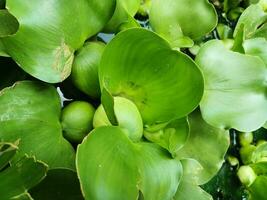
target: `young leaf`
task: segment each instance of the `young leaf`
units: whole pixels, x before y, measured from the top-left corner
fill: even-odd
[[[242,14],[239,19],[234,32],[234,35],[235,37],[242,27],[243,25],[244,27],[244,35],[245,39],[253,38],[256,33],[259,26],[260,27],[267,19],[267,13],[265,13],[261,5],[259,3],[257,4],[253,4],[248,7]]]
[[[147,130],[144,131],[144,135],[148,140],[157,144],[169,151],[172,155],[179,150],[184,146],[189,137],[189,124],[187,118],[180,118],[182,119],[178,119],[171,121],[172,122],[166,124],[163,128],[154,132]]]
[[[194,43],[189,41],[198,39],[210,32],[216,27],[217,23],[217,15],[215,9],[212,4],[205,0],[175,0],[177,1],[169,0],[153,0],[149,16],[151,25],[154,30],[159,34],[169,41],[172,47],[188,47],[190,43],[192,47]]]
[[[204,96],[200,104],[201,111],[205,120],[212,125],[219,128],[234,128],[243,132],[250,132],[259,128],[266,122],[267,116],[266,78],[267,74],[267,69],[263,61],[259,58],[255,56],[245,55],[227,50],[221,41],[212,40],[203,45],[197,56],[196,61],[201,68],[205,77],[205,89]]]
[[[121,25],[130,21],[135,21],[133,17],[137,12],[139,8],[140,4],[140,0],[126,0],[128,1],[122,0],[116,0],[116,6],[115,11],[112,17],[109,22],[105,25],[104,32],[118,32]],[[132,23],[133,27],[135,27],[137,26],[137,22],[136,24]]]
[[[3,89],[0,93],[0,139],[9,142],[13,142],[19,139],[20,141],[20,150],[16,156],[16,160],[24,156],[24,154],[33,155],[38,159],[47,163],[50,168],[64,167],[67,168],[74,168],[74,158],[75,156],[73,147],[63,138],[60,121],[60,110],[61,112],[60,100],[56,90],[53,86],[37,82],[25,81],[17,83],[11,87]]]
[[[112,15],[115,8],[115,0],[80,0],[76,1],[60,0],[51,0],[47,1],[35,0],[26,1],[14,0],[7,0],[7,7],[9,12],[16,17],[20,24],[19,29],[14,35],[3,38],[2,41],[8,54],[27,72],[33,76],[41,80],[52,83],[60,82],[67,78],[70,74],[74,56],[74,51],[81,48],[85,40],[94,35],[102,29]]]
[[[133,28],[120,33],[107,45],[103,54],[99,70],[100,84],[101,88],[106,87],[109,92],[114,96],[121,96],[129,99],[135,103],[141,114],[145,125],[149,125],[157,123],[168,122],[171,120],[183,117],[195,109],[201,99],[203,92],[203,78],[201,73],[196,64],[186,55],[178,51],[172,50],[169,44],[163,39],[153,32],[143,29],[137,28]]]

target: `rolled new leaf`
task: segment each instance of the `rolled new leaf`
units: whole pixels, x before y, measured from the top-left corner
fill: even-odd
[[[27,81],[17,82],[17,83],[11,87],[3,89],[0,93],[0,140],[9,142],[13,142],[20,139],[20,150],[15,157],[15,161],[24,156],[24,154],[32,155],[48,164],[50,168],[56,168],[61,167],[74,169],[74,163],[75,155],[74,150],[70,143],[63,138],[60,119],[61,106],[59,96],[56,90],[53,86],[37,82]]]
[[[2,39],[6,52],[27,72],[40,80],[52,83],[61,82],[69,76],[74,58],[74,52],[78,49],[82,47],[85,40],[99,32],[111,17],[115,8],[115,0],[80,0],[76,1],[60,0],[52,0],[48,1],[36,0],[23,1],[17,0],[7,0],[6,6],[11,14],[15,16],[19,23],[19,28],[16,34],[6,37]]]
[[[201,111],[204,119],[213,126],[220,128],[234,128],[243,132],[250,132],[258,129],[266,123],[267,115],[266,80],[267,74],[267,69],[262,59],[257,56],[246,55],[230,51],[226,49],[221,41],[212,40],[214,41],[207,42],[201,49],[197,56],[196,61],[202,69],[205,79],[205,87],[204,96],[200,104]]]
[[[143,124],[141,116],[137,108],[134,103],[129,100],[125,98],[119,97],[115,97],[114,100],[114,108],[113,106],[115,116],[118,123],[118,125],[131,140],[135,142],[140,141],[143,135]],[[93,124],[95,128],[103,126],[111,126],[112,124],[109,118],[108,117],[107,111],[102,104],[97,108],[97,109],[94,116]]]
[[[216,27],[217,23],[217,15],[215,9],[212,4],[207,1],[209,0],[174,0],[153,0],[149,15],[152,28],[159,34],[163,37],[168,40],[173,47],[187,47],[193,46],[194,42],[192,41],[199,39],[205,35],[210,32]]]
[[[126,0],[128,1],[122,0],[116,0],[116,7],[113,15],[109,22],[105,25],[104,32],[116,32],[120,31],[120,26],[127,24],[131,24],[133,28],[134,27],[138,27],[138,24],[133,22],[135,21],[133,17],[137,12],[139,8],[141,0]]]
[[[170,47],[169,43],[153,32],[144,29],[134,28],[119,33],[106,47],[102,57],[99,70],[100,84],[101,88],[105,87],[113,96],[120,96],[130,99],[138,107],[145,125],[151,125],[157,123],[168,122],[174,119],[183,117],[195,109],[199,103],[203,93],[203,78],[201,73],[196,64],[186,55],[178,51],[174,50]]]

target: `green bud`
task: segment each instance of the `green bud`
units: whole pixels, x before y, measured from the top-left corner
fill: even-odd
[[[241,166],[238,171],[237,174],[241,183],[247,186],[248,187],[253,184],[253,183],[257,177],[257,176],[253,170],[250,166]]]
[[[241,146],[245,146],[251,144],[253,141],[253,135],[250,131],[249,133],[240,133],[239,136],[239,141],[241,145]]]
[[[90,104],[88,102],[80,101],[76,101],[71,103],[64,108],[62,112],[61,121],[63,132],[64,137],[71,142],[80,143],[87,134],[91,131],[93,127],[92,125],[93,117],[95,112],[95,108]]]
[[[100,98],[100,89],[98,77],[98,67],[100,63],[101,56],[105,46],[105,44],[101,42],[88,42],[79,50],[77,51],[72,68],[72,70],[71,77],[72,81],[77,88],[89,96],[95,99]]]

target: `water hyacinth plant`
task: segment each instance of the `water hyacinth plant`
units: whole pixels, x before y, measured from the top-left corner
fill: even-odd
[[[267,0],[78,0],[74,1],[60,0],[0,0],[0,200],[148,200],[266,200],[265,189],[267,185],[267,94]]]

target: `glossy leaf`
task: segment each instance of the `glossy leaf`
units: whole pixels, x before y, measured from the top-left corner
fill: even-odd
[[[172,199],[177,190],[179,184],[182,177],[182,166],[180,162],[174,159],[172,159],[170,155],[160,147],[154,144],[150,143],[143,143],[145,142],[138,144],[137,143],[135,148],[137,149],[138,160],[137,164],[139,169],[140,177],[139,187],[143,195],[145,200],[167,200]]]
[[[82,144],[78,146],[76,163],[78,175],[83,193],[86,199],[102,200],[103,199],[115,200],[122,199],[136,199],[138,195],[138,189],[136,186],[138,179],[138,173],[136,163],[136,156],[134,152],[133,145],[119,127],[101,127],[100,128],[93,130],[88,137],[84,140]]]
[[[214,40],[213,41],[207,42],[201,49],[197,56],[196,60],[203,72],[205,79],[205,89],[204,96],[200,104],[200,107],[204,118],[207,122],[216,127],[229,129],[230,128],[234,128],[240,131],[249,132],[258,129],[266,122],[267,116],[266,82],[267,70],[263,61],[258,57],[232,52],[225,48],[222,42]]]
[[[218,172],[222,165],[224,161],[224,157],[230,144],[229,140],[230,140],[228,131],[221,129],[213,127],[206,123],[202,118],[200,112],[196,111],[189,115],[190,134],[188,139],[184,147],[180,150],[176,152],[176,157],[180,159],[194,159],[199,162],[200,166],[204,169],[198,175],[198,179],[197,183],[200,185],[207,182]]]
[[[13,144],[11,143],[0,142],[0,173],[1,171],[11,160],[15,155],[18,149],[17,144],[18,146],[18,141]]]
[[[109,126],[110,127],[101,127],[94,130],[89,135],[78,148],[77,161],[76,159],[78,173],[85,199],[111,199],[109,200],[126,199],[133,200],[137,199],[140,190],[144,198],[150,200],[167,200],[174,196],[179,183],[182,172],[181,166],[179,161],[172,159],[168,153],[160,147],[154,144],[145,142],[135,143],[131,142],[123,132],[122,128]]]
[[[266,192],[265,188],[267,187],[267,176],[258,176],[254,183],[253,183],[250,188],[249,186],[250,195],[250,199],[253,200],[258,200],[262,199],[262,200],[266,198]]]
[[[98,75],[98,67],[100,63],[101,56],[105,46],[104,43],[100,42],[86,42],[83,47],[76,52],[72,69],[71,78],[76,87],[92,98],[96,99],[100,98],[100,89]]]
[[[234,32],[234,36],[236,36],[237,33],[242,26],[244,26],[244,35],[246,39],[254,37],[255,33],[256,35],[257,30],[267,19],[267,13],[265,13],[260,3],[256,4],[253,4],[251,5],[244,11],[239,19]]]
[[[10,14],[7,10],[3,9],[0,9],[0,38],[15,34],[17,31],[19,27],[19,24],[16,18]]]
[[[1,172],[0,173],[0,192],[1,200],[20,199],[30,199],[28,193],[27,195],[27,190],[33,187],[41,181],[44,177],[46,175],[47,167],[44,163],[35,160],[34,158],[25,156],[26,157],[23,157],[16,163],[10,167]]]
[[[2,40],[8,54],[26,71],[33,76],[41,80],[52,83],[61,82],[69,76],[74,58],[74,51],[82,47],[85,40],[94,35],[103,28],[112,15],[115,8],[115,0],[80,0],[76,1],[60,0],[51,0],[47,1],[31,0],[26,2],[18,0],[7,0],[7,7],[9,12],[16,17],[20,25],[17,33]]]
[[[178,187],[177,193],[176,194],[174,198],[174,200],[196,200],[194,199],[201,200],[212,200],[212,197],[202,189],[198,186],[198,178],[199,174],[202,169],[201,165],[196,161],[192,159],[186,159],[181,161],[182,162],[183,170],[183,177],[181,183]]]
[[[174,120],[169,123],[168,123],[161,129],[157,131],[153,132],[146,130],[144,132],[145,137],[150,141],[155,143],[166,149],[172,154],[176,152],[184,146],[189,137],[189,124],[187,120],[187,118],[183,118],[175,120]]]
[[[174,47],[193,46],[193,42],[189,40],[195,40],[200,38],[206,34],[210,32],[216,27],[217,23],[217,15],[215,9],[212,4],[205,0],[175,0],[177,1],[169,0],[153,0],[149,16],[151,25],[154,30],[170,42],[171,46]]]
[[[70,168],[74,168],[74,159],[75,155],[72,146],[63,138],[60,121],[60,113],[61,109],[59,97],[55,88],[52,86],[36,82],[27,81],[23,81],[17,83],[11,87],[5,89],[0,92],[0,139],[9,142],[13,142],[19,139],[20,141],[20,150],[16,156],[16,160],[23,156],[26,152],[29,155],[33,155],[38,159],[47,163],[50,168],[63,167]]]
[[[254,38],[252,39],[247,40],[243,42],[244,49],[246,54],[254,56],[257,56],[263,60],[267,68],[267,43],[266,39],[262,38]]]
[[[80,187],[79,181],[77,177],[77,173],[71,170],[67,169],[53,169],[48,171],[47,175],[44,180],[32,189],[30,191],[31,196],[35,199],[38,200],[50,200],[54,199],[59,200],[83,200],[83,197],[81,192]]]
[[[203,90],[203,78],[201,72],[193,61],[186,55],[178,51],[172,50],[169,44],[163,39],[156,34],[150,31],[143,29],[135,28],[121,32],[107,45],[103,54],[99,70],[100,86],[106,88],[114,96],[121,96],[129,99],[135,103],[141,114],[145,125],[149,125],[157,123],[167,122],[174,119],[183,117],[192,111],[198,104],[202,96]]]
[[[134,20],[134,16],[137,12],[139,8],[141,0],[130,0],[124,1],[126,0],[116,0],[116,7],[113,15],[109,22],[106,25],[104,29],[104,32],[118,32],[121,25],[122,25],[128,22],[129,21]]]

